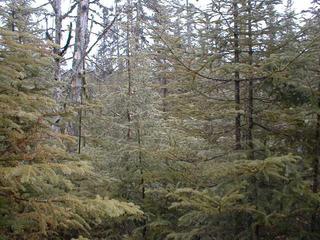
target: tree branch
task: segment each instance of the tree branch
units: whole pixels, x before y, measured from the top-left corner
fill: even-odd
[[[100,34],[96,40],[90,47],[84,56],[85,57],[90,53],[95,46],[102,38],[109,30],[112,27],[120,13],[118,13],[114,18],[110,24],[106,26],[102,33]]]

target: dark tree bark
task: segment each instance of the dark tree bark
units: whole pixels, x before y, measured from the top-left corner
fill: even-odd
[[[317,120],[316,125],[315,140],[314,155],[312,167],[313,167],[313,177],[312,188],[312,192],[316,194],[319,192],[319,175],[320,155],[320,113],[317,113]],[[311,231],[315,233],[318,229],[318,216],[319,206],[315,206],[317,207],[312,215],[311,222]],[[318,111],[320,108],[320,83],[319,81],[318,86],[317,92],[318,104]],[[319,66],[320,64],[320,57],[319,59]],[[318,76],[319,80],[320,82],[320,76]]]
[[[239,33],[239,28],[238,21],[239,13],[238,4],[237,0],[234,0],[233,5],[234,30],[233,28],[234,35],[234,63],[239,65],[240,61],[240,54]],[[237,150],[241,149],[241,117],[240,113],[236,113],[235,124],[235,149]],[[235,105],[235,110],[238,111],[240,110],[240,75],[239,70],[234,71],[235,81],[235,101],[236,107]]]
[[[126,41],[126,52],[127,56],[126,63],[127,70],[128,86],[128,93],[129,103],[130,101],[130,100],[132,92],[132,78],[131,50],[131,43],[130,45],[132,26],[132,7],[131,0],[127,0],[127,12]],[[132,120],[131,117],[131,113],[129,108],[127,108],[127,118],[129,126],[128,125],[127,135],[127,139],[131,139],[132,132],[131,127],[130,125]]]
[[[253,90],[252,69],[250,69],[250,74],[248,84],[248,130],[247,134],[248,142],[249,154],[248,158],[254,160],[254,154],[253,133],[253,124],[254,126],[253,119],[253,112],[254,108],[253,103]],[[252,7],[251,0],[248,0],[248,38],[249,58],[248,62],[250,66],[251,68],[253,64],[253,54],[252,23]]]

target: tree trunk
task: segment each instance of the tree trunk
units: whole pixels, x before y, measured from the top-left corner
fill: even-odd
[[[248,85],[248,129],[247,134],[248,142],[249,154],[248,158],[254,160],[254,152],[253,137],[252,133],[253,129],[253,107],[254,109],[253,102],[253,82],[252,77],[253,53],[253,49],[252,28],[252,11],[251,0],[248,0],[248,17],[249,15],[248,22],[248,38],[249,56],[249,60],[248,62],[250,66],[250,73]]]
[[[55,55],[55,63],[54,74],[54,78],[57,83],[58,84],[60,84],[61,80],[60,53],[61,42],[62,30],[62,17],[61,4],[61,0],[55,0],[51,3],[54,11],[55,17],[55,33],[54,42],[56,46],[54,47],[53,51]],[[57,86],[54,90],[54,98],[58,103],[61,101],[62,97],[62,91],[61,86]],[[57,116],[54,123],[58,123],[53,126],[54,131],[58,132],[62,131],[58,125],[62,117],[58,116]]]
[[[187,44],[188,46],[186,47],[191,48],[191,28],[190,13],[189,0],[186,0],[186,4],[187,20]]]
[[[71,132],[73,135],[78,137],[78,153],[82,152],[81,151],[81,127],[82,113],[81,109],[82,101],[82,94],[84,85],[85,63],[85,59],[86,51],[88,43],[88,20],[89,4],[89,0],[80,0],[78,4],[77,17],[76,31],[75,40],[73,62],[72,66],[73,68],[73,74],[71,84],[71,99],[74,104],[78,109],[77,124],[72,124],[71,128]]]
[[[143,171],[144,169],[142,155],[142,150],[141,152],[142,145],[141,140],[141,136],[140,123],[137,130],[137,131],[138,142],[139,150],[138,156],[140,168],[141,180],[140,184],[141,190],[141,198],[144,205],[145,195],[145,188],[144,171]],[[142,231],[142,238],[145,239],[146,239],[147,228],[146,226],[147,222],[145,218],[143,221],[143,225],[144,224]]]
[[[240,108],[240,75],[239,70],[235,70],[234,74],[235,78],[235,105],[236,103],[235,110],[237,111],[235,121],[235,149],[237,150],[241,149],[241,122],[240,118],[241,116],[239,112]],[[239,64],[240,60],[240,54],[239,35],[238,16],[239,14],[238,9],[238,5],[237,0],[234,0],[233,5],[234,30],[234,62],[235,64]]]
[[[60,54],[61,41],[62,31],[62,15],[61,4],[61,0],[56,0],[53,2],[53,6],[55,15],[55,41],[54,41],[56,45],[54,49],[54,55],[55,53],[58,57]],[[61,58],[57,57],[55,59],[55,65],[56,63],[54,76],[56,81],[60,81],[61,80],[60,65],[60,59]]]
[[[165,70],[165,58],[161,55],[161,51],[157,49],[157,55],[155,59],[156,60],[157,70],[157,76],[156,76],[160,86],[160,88],[159,92],[162,99],[162,109],[163,113],[168,111],[167,106],[168,104],[166,98],[168,95],[168,90],[167,86],[168,82],[167,78],[165,74],[162,73],[166,72]],[[156,27],[156,31],[158,31],[158,35],[160,33],[162,28],[164,24],[163,19],[164,21],[162,14],[162,10],[159,4],[155,4],[154,9],[154,19]],[[156,37],[155,42],[155,46],[160,47],[160,42]],[[179,33],[175,33],[177,37],[181,37]],[[177,29],[179,29],[178,24],[177,22]]]
[[[126,62],[128,82],[128,100],[130,103],[131,99],[132,87],[132,82],[131,55],[131,46],[130,42],[131,38],[132,18],[132,9],[131,0],[127,0],[127,27],[126,32],[127,30],[126,37],[126,45],[127,43],[126,49],[127,57]],[[131,114],[129,106],[127,109],[127,118],[129,126],[128,125],[127,135],[127,139],[131,139],[131,127],[130,125],[132,120],[131,118]]]
[[[314,150],[313,169],[313,175],[312,192],[316,194],[319,192],[319,175],[320,155],[320,113],[317,113],[316,131],[315,136],[315,146]],[[312,215],[311,224],[311,231],[313,232],[317,232],[318,228],[318,216],[317,211],[319,210],[319,206],[315,206],[317,207]],[[318,84],[317,94],[318,102],[318,112],[320,108],[320,81]],[[320,57],[319,59],[319,66],[320,64]]]
[[[320,115],[318,112],[317,116],[316,135],[315,158],[314,156],[313,167],[313,184],[312,189],[314,193],[318,193],[319,189],[319,171],[320,153]],[[320,109],[320,96],[318,96],[318,109]],[[320,95],[320,82],[318,85],[318,95]]]
[[[117,62],[118,70],[120,73],[123,69],[123,64],[122,60],[120,56],[120,36],[119,38],[120,32],[119,25],[118,21],[115,22],[116,34],[116,46],[117,58]],[[117,15],[119,11],[118,1],[116,0],[115,3],[115,15]]]

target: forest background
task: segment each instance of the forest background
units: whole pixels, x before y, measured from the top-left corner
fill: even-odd
[[[169,240],[300,239],[320,239],[320,31],[320,1],[264,0],[229,0],[192,2],[187,0],[126,0],[108,1],[90,0],[64,1],[0,0],[0,239],[106,239]]]

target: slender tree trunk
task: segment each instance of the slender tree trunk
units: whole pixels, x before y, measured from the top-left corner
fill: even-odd
[[[139,157],[138,155],[140,168],[141,178],[141,197],[144,201],[145,197],[145,191],[143,171],[142,153],[141,148],[141,131],[139,126],[137,133],[139,150]]]
[[[161,92],[162,92],[163,104],[163,112],[166,112],[167,110],[167,102],[166,98],[168,94],[168,88],[166,87],[167,85],[167,81],[166,77],[160,77],[160,81],[162,85]]]
[[[56,0],[53,2],[53,6],[55,14],[55,41],[54,41],[56,45],[54,49],[54,54],[58,55],[56,56],[60,55],[61,40],[62,32],[62,15],[61,4],[61,0]],[[54,76],[56,81],[61,81],[61,76],[60,59],[61,58],[57,57],[55,59],[55,65],[56,63]]]
[[[137,134],[139,150],[138,156],[140,168],[141,180],[140,184],[141,190],[141,198],[144,203],[145,197],[145,186],[144,173],[143,168],[144,170],[142,155],[141,147],[142,149],[141,139],[141,135],[140,124],[138,127]],[[143,221],[143,225],[144,224],[142,231],[142,235],[143,239],[146,239],[147,228],[146,226],[147,222],[145,218]]]
[[[191,46],[191,23],[190,19],[191,21],[190,11],[189,0],[186,0],[186,4],[187,20],[187,42],[189,49]]]
[[[11,17],[12,19],[11,22],[12,20],[11,25],[11,31],[14,32],[15,32],[15,10],[12,10],[11,13]]]
[[[56,88],[54,90],[54,98],[58,103],[61,101],[62,97],[62,90],[60,85],[59,87],[59,85],[61,81],[61,71],[60,60],[61,62],[60,55],[61,42],[62,32],[62,15],[61,4],[61,0],[55,0],[51,2],[51,3],[55,16],[55,31],[54,42],[56,46],[54,47],[53,51],[55,55],[55,59],[54,78],[55,80],[58,84]],[[59,132],[61,132],[61,129],[58,124],[55,124],[53,127],[54,131]],[[60,123],[61,117],[57,116],[55,120],[56,123]]]
[[[162,108],[163,112],[167,112],[167,102],[166,98],[168,94],[168,90],[167,86],[168,82],[166,76],[162,73],[165,72],[164,66],[165,64],[164,63],[165,59],[161,56],[160,51],[161,50],[157,50],[157,56],[155,60],[156,60],[157,66],[157,76],[156,76],[159,83],[160,87],[159,93],[162,98]],[[155,7],[154,11],[156,28],[157,28],[158,34],[161,33],[163,24],[162,11],[162,10],[159,4],[156,4]],[[161,42],[157,39],[155,39],[155,46],[159,47]],[[181,37],[179,32],[175,33],[177,37]],[[178,21],[177,23],[177,28],[179,31]],[[188,1],[186,4],[188,5]]]
[[[252,73],[252,69],[250,69],[250,75],[248,85],[248,130],[247,134],[249,151],[249,159],[254,159],[254,153],[253,136],[253,132],[252,134],[253,128],[253,112],[254,108],[253,103],[253,86]],[[252,23],[252,9],[251,0],[248,0],[248,17],[249,15],[248,22],[248,35],[249,55],[249,62],[250,68],[252,68],[253,62],[253,54]]]
[[[140,41],[142,36],[141,19],[142,21],[142,9],[141,0],[138,0],[136,6],[136,15],[135,28],[134,33],[135,47],[135,51],[139,51],[141,48],[141,46],[142,42]]]
[[[251,0],[247,1],[248,24],[248,55],[249,53],[248,59],[248,63],[250,68],[249,71],[248,92],[247,117],[247,121],[248,125],[247,130],[247,138],[249,151],[248,155],[248,159],[254,160],[255,158],[254,154],[253,133],[253,112],[254,108],[253,99],[253,71],[252,67],[253,63],[253,45],[252,22],[252,5]],[[255,179],[254,182],[254,199],[257,211],[258,209],[259,211],[259,183],[257,179]],[[256,240],[260,239],[260,227],[257,223],[254,228],[253,235],[253,239]]]
[[[318,112],[317,116],[316,135],[316,140],[315,155],[313,163],[313,182],[312,189],[314,193],[318,193],[319,189],[319,171],[320,153],[320,115]],[[318,98],[318,107],[320,110],[320,95]],[[320,84],[319,82],[318,89],[318,95],[320,92]]]
[[[127,30],[126,37],[126,41],[127,47],[126,45],[127,60],[126,58],[127,66],[128,88],[128,92],[129,102],[131,101],[132,85],[132,78],[131,59],[131,50],[130,52],[131,45],[130,43],[131,37],[132,17],[131,0],[127,0],[127,27],[126,32]],[[131,126],[130,126],[132,119],[131,120],[131,115],[129,107],[127,109],[127,118],[129,126],[128,125],[127,135],[127,139],[131,139]]]
[[[320,113],[317,113],[317,121],[316,125],[315,144],[314,152],[313,167],[313,175],[312,192],[316,194],[319,192],[319,176],[320,156]],[[312,215],[311,224],[311,231],[315,233],[318,229],[318,214],[319,206],[315,206],[317,207]],[[320,76],[318,76],[319,80],[317,92],[318,104],[318,111],[320,108]],[[319,59],[319,66],[320,64],[320,57]]]
[[[239,65],[240,61],[240,53],[239,34],[238,17],[239,13],[237,0],[234,0],[233,5],[234,30],[234,63]],[[235,124],[235,149],[237,150],[241,149],[241,117],[240,113],[236,113]],[[235,110],[238,111],[240,110],[240,75],[239,70],[234,71],[235,81],[235,101],[236,107],[235,105]]]
[[[119,25],[118,21],[115,22],[116,34],[116,46],[117,58],[117,62],[118,70],[119,72],[123,70],[123,66],[122,61],[120,57],[120,32]],[[115,15],[117,15],[119,11],[118,2],[119,1],[115,0]]]
[[[71,83],[71,99],[72,101],[78,109],[77,124],[72,124],[71,129],[71,133],[78,138],[78,154],[81,150],[82,113],[81,106],[83,102],[82,100],[83,96],[82,96],[84,84],[84,80],[85,68],[84,70],[85,63],[85,59],[86,51],[88,43],[88,20],[89,4],[89,0],[80,0],[78,4],[77,19],[76,31],[75,40],[73,62],[72,66],[73,68],[73,75]]]

